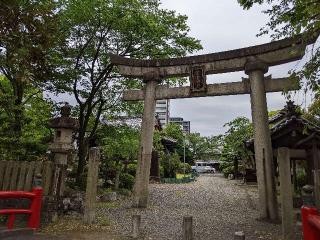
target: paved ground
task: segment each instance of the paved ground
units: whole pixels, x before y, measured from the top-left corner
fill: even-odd
[[[131,216],[135,214],[141,214],[142,218],[144,239],[166,240],[181,239],[182,220],[184,216],[189,215],[193,216],[195,223],[195,239],[200,240],[216,239],[219,240],[232,240],[234,232],[239,231],[245,231],[247,240],[267,239],[274,240],[280,239],[280,225],[257,221],[258,216],[257,205],[257,191],[256,187],[250,186],[239,186],[236,181],[230,181],[218,175],[206,175],[200,176],[196,182],[188,184],[155,184],[151,185],[150,195],[151,205],[149,209],[143,210],[130,208],[130,201],[123,202],[119,208],[109,209],[104,212],[116,226],[116,232],[121,235],[128,236],[131,231]],[[301,239],[300,233],[295,239]],[[300,232],[299,228],[296,232]]]

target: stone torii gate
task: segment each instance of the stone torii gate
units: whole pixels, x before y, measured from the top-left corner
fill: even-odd
[[[155,108],[155,101],[161,99],[170,99],[228,95],[250,94],[251,100],[252,118],[254,126],[255,152],[259,198],[260,217],[274,220],[278,219],[278,210],[276,196],[274,176],[273,157],[270,134],[268,123],[268,114],[266,96],[266,92],[277,92],[285,90],[296,90],[298,85],[287,78],[281,78],[275,79],[270,76],[265,77],[269,67],[298,60],[304,56],[306,46],[316,41],[305,42],[300,38],[289,38],[265,44],[223,52],[188,57],[156,60],[142,60],[126,58],[111,54],[111,62],[116,65],[123,76],[143,79],[145,86],[143,90],[129,90],[124,92],[123,99],[129,101],[144,100],[144,107],[140,147],[140,151],[134,188],[134,206],[139,207],[147,207],[149,191],[148,190],[153,139]],[[211,74],[226,73],[236,71],[245,71],[249,78],[236,82],[213,84],[206,84],[206,75]],[[160,84],[162,79],[173,77],[187,77],[190,76],[190,87],[179,87],[169,88]]]

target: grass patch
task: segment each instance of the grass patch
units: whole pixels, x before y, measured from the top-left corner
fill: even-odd
[[[121,205],[117,202],[101,202],[97,203],[97,210],[110,209],[114,209],[119,207]]]
[[[176,179],[190,178],[191,176],[191,174],[184,174],[186,175],[178,173],[176,175]]]

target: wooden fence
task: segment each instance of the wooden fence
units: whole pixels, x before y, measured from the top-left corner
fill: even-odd
[[[0,161],[0,191],[17,190],[26,191],[30,191],[33,185],[33,181],[37,175],[41,174],[42,181],[42,185],[44,192],[44,196],[54,195],[57,191],[61,177],[61,168],[50,161],[40,162],[42,161],[34,161],[30,162],[22,161]]]

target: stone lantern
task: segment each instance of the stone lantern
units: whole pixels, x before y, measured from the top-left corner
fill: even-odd
[[[49,145],[49,149],[53,155],[53,161],[56,166],[55,181],[56,183],[54,187],[54,191],[58,196],[62,196],[63,194],[66,175],[66,171],[68,163],[68,159],[69,159],[74,149],[73,140],[73,135],[74,131],[78,129],[79,124],[77,119],[70,117],[71,113],[71,106],[67,103],[60,109],[61,116],[56,118],[49,119],[49,127],[55,130],[53,142]]]

